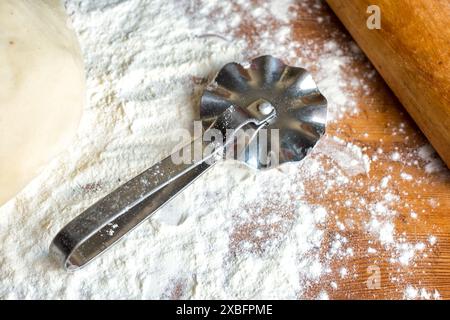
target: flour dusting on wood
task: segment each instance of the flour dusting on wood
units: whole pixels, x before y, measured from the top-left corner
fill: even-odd
[[[346,283],[370,276],[356,264],[358,257],[369,257],[374,266],[387,266],[381,271],[390,274],[382,279],[398,286],[398,298],[440,299],[440,293],[434,288],[421,288],[421,283],[410,283],[407,274],[423,259],[434,254],[440,239],[431,233],[427,239],[417,239],[398,228],[401,219],[417,224],[427,212],[418,212],[414,205],[402,200],[405,192],[399,180],[425,189],[426,181],[416,180],[413,172],[424,171],[431,175],[444,170],[430,146],[424,146],[406,153],[399,150],[384,151],[382,141],[376,146],[368,146],[356,138],[344,135],[339,129],[341,119],[351,116],[363,116],[354,96],[361,95],[369,100],[372,93],[370,82],[377,74],[368,62],[362,72],[351,67],[357,61],[364,61],[364,56],[348,36],[337,29],[327,41],[318,35],[303,39],[302,34],[294,34],[293,23],[312,16],[321,16],[310,21],[324,27],[335,24],[321,1],[216,1],[64,0],[72,23],[79,36],[86,63],[89,100],[77,138],[66,152],[56,159],[18,196],[0,209],[0,298],[163,298],[167,299],[190,298],[306,298],[329,299]],[[47,247],[58,230],[98,199],[171,152],[182,128],[191,130],[201,92],[222,65],[231,61],[244,62],[260,54],[272,54],[292,65],[301,66],[311,71],[329,102],[329,124],[336,129],[321,140],[312,153],[301,163],[284,164],[278,169],[256,172],[229,160],[218,165],[104,255],[77,273],[68,274],[47,257]],[[377,165],[385,161],[401,164],[401,172],[394,167],[380,177]],[[404,135],[404,127],[392,128],[391,134]]]

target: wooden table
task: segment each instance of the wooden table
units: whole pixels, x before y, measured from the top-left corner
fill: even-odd
[[[425,163],[417,154],[417,149],[427,143],[424,137],[381,77],[377,74],[369,80],[370,88],[369,92],[352,92],[361,112],[354,115],[348,114],[341,120],[330,124],[327,129],[328,135],[339,137],[364,149],[369,158],[376,154],[378,159],[371,162],[371,170],[368,176],[358,176],[350,188],[343,190],[338,189],[325,195],[320,192],[320,181],[307,181],[307,202],[321,204],[330,212],[334,212],[342,222],[351,215],[353,220],[365,220],[369,214],[367,211],[357,214],[356,209],[342,204],[347,200],[356,200],[362,197],[376,198],[382,196],[378,191],[368,196],[370,186],[378,186],[386,175],[392,176],[390,191],[400,198],[397,205],[394,209],[397,213],[394,219],[397,235],[404,233],[405,241],[413,243],[421,242],[429,244],[429,234],[436,236],[437,243],[407,266],[401,266],[397,263],[390,262],[392,251],[373,241],[366,231],[360,227],[347,228],[343,233],[350,241],[354,250],[353,257],[344,261],[336,261],[332,272],[318,284],[310,289],[306,297],[315,297],[332,281],[336,282],[338,288],[326,290],[331,299],[400,299],[404,297],[405,288],[408,284],[417,289],[424,288],[432,294],[436,288],[444,299],[450,299],[450,182],[448,169],[437,173],[427,173],[424,168]],[[314,6],[318,1],[309,1],[310,11],[298,8],[298,18],[293,26],[295,40],[304,42],[312,40],[320,44],[334,38],[347,51],[350,36],[328,6],[324,2],[319,6]],[[373,69],[366,58],[354,60],[348,67],[348,75],[354,76],[358,74],[362,77]],[[379,267],[381,278],[380,289],[369,289],[367,283],[372,271],[369,266]],[[251,26],[244,26],[241,31],[251,42],[255,28]],[[338,271],[343,265],[355,276],[340,278]],[[404,161],[395,161],[391,159],[392,152],[398,152]],[[414,178],[410,181],[399,177],[402,172],[410,175]],[[368,254],[369,243],[378,253]],[[337,230],[337,226],[328,226],[330,232]],[[411,212],[417,212],[418,218],[411,217]],[[378,148],[382,148],[383,152],[378,154]],[[317,76],[317,70],[310,70]],[[319,24],[317,17],[323,18]]]

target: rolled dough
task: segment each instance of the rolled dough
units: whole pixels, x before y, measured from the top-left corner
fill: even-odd
[[[85,99],[85,79],[81,53],[76,36],[68,25],[68,19],[59,0],[0,0],[0,206],[10,199],[38,174],[41,168],[60,152],[68,143],[76,131]]]

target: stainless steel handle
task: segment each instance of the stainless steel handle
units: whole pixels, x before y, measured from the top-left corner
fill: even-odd
[[[258,128],[262,127],[268,120],[274,116],[274,110],[258,112],[259,103],[245,109],[233,106],[227,109],[222,115],[218,117],[209,130],[215,129],[221,131],[223,138],[223,143],[201,159],[188,163],[175,164],[171,155],[140,174],[94,204],[64,227],[53,240],[49,251],[59,259],[67,270],[73,271],[85,265],[112,245],[178,194],[215,163],[222,158],[224,148],[234,141],[234,134],[244,126],[250,123],[256,124]],[[203,150],[211,147],[211,143],[202,140],[191,142],[191,148],[200,143]]]

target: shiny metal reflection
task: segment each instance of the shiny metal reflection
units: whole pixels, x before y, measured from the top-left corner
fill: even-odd
[[[279,154],[279,164],[287,162],[302,160],[325,132],[327,113],[327,100],[320,92],[310,73],[303,68],[287,66],[281,60],[269,55],[265,55],[254,59],[246,68],[238,63],[230,63],[224,66],[218,74],[214,82],[206,88],[200,102],[200,117],[206,128],[231,105],[236,105],[244,108],[250,105],[254,100],[263,99],[268,101],[276,108],[277,116],[265,127],[267,134],[267,153],[273,152]],[[261,169],[272,167],[265,159],[266,151],[259,148],[247,148],[244,162],[251,167]],[[280,139],[272,139],[273,132],[278,132]],[[271,141],[278,141],[277,145],[272,145]],[[251,124],[244,129],[252,128]]]

